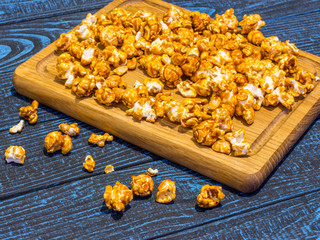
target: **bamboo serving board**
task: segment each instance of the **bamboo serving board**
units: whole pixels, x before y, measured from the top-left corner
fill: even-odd
[[[249,126],[239,119],[234,118],[234,129],[245,128],[247,139],[252,147],[252,152],[247,157],[234,157],[215,152],[211,148],[199,145],[192,137],[192,131],[165,119],[158,119],[154,124],[143,121],[138,121],[125,113],[126,107],[122,105],[107,107],[99,104],[92,98],[78,98],[63,86],[64,80],[57,79],[55,66],[58,53],[55,47],[55,43],[53,43],[22,64],[15,71],[13,77],[13,83],[17,92],[55,109],[125,140],[209,177],[243,192],[251,192],[257,189],[317,116],[320,112],[320,84],[317,84],[313,92],[296,102],[291,112],[282,107],[262,107],[260,111],[255,112],[256,116],[254,124]],[[171,4],[157,0],[144,1],[134,0],[115,0],[98,12],[98,14],[109,12],[114,8],[118,7],[134,12],[142,9],[154,13],[160,17],[167,11]],[[319,77],[320,71],[320,58],[311,54],[301,51],[299,58],[299,65]],[[136,80],[142,81],[147,77],[143,70],[138,68],[124,75],[123,78],[128,84],[131,88]],[[180,99],[176,91],[172,91],[176,99]]]

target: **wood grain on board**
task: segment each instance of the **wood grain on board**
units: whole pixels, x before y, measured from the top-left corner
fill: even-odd
[[[56,73],[55,68],[57,53],[53,43],[21,65],[15,70],[13,82],[18,93],[37,100],[41,103],[53,108],[95,127],[111,133],[123,139],[207,176],[241,191],[250,192],[257,189],[283,157],[318,115],[320,110],[320,85],[318,84],[313,92],[307,95],[303,100],[296,103],[291,112],[279,107],[275,108],[271,107],[263,108],[256,113],[255,123],[249,127],[240,120],[234,119],[235,129],[245,128],[248,141],[252,144],[252,153],[247,157],[234,157],[216,153],[210,148],[201,146],[193,140],[191,131],[164,119],[159,120],[154,124],[143,121],[137,121],[126,115],[122,107],[116,107],[110,108],[97,104],[93,98],[78,99],[67,89],[63,86],[63,82],[55,77]],[[131,11],[142,9],[155,13],[160,17],[168,10],[170,4],[158,0],[146,1],[137,1],[133,0],[119,1],[112,2],[97,13],[108,12],[117,6]],[[319,76],[320,70],[320,58],[311,54],[301,51],[299,58],[299,65],[305,69],[314,73]],[[128,73],[123,77],[131,88],[136,80],[143,80],[146,76],[142,70],[137,69]]]

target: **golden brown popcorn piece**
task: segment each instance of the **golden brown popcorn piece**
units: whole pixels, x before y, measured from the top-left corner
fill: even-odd
[[[145,69],[147,73],[151,78],[155,78],[159,77],[161,69],[162,69],[163,65],[161,60],[161,56],[159,56],[151,54],[152,55],[148,55],[142,56],[139,60],[139,62],[144,69]]]
[[[310,72],[305,71],[301,68],[299,68],[296,73],[295,76],[295,80],[296,80],[305,86],[307,90],[307,92],[311,92],[314,88],[315,83],[316,79],[314,75]]]
[[[149,169],[146,171],[146,174],[152,177],[157,175],[158,173],[158,169],[147,168]]]
[[[177,28],[175,31],[176,34],[174,36],[174,41],[181,43],[182,46],[190,46],[194,39],[194,31],[190,29],[184,28]]]
[[[125,74],[128,70],[128,67],[126,66],[120,66],[116,68],[113,70],[114,75],[115,74],[121,76]]]
[[[238,94],[237,95],[238,102],[236,106],[236,115],[238,116],[242,116],[242,117],[246,122],[248,124],[252,124],[254,121],[255,115],[253,107],[254,101],[254,97],[250,91],[248,90],[240,90]]]
[[[110,185],[106,186],[105,192],[103,196],[105,203],[109,210],[110,209],[120,212],[120,211],[124,211],[126,206],[130,203],[133,198],[133,194],[131,190],[126,186],[117,181],[115,185],[113,187]]]
[[[197,11],[194,11],[193,13],[192,11],[190,15],[192,19],[192,26],[195,32],[201,32],[206,29],[209,24],[211,20],[211,18],[208,14],[204,13],[201,13]]]
[[[21,132],[24,126],[25,126],[24,121],[25,120],[20,120],[18,124],[14,126],[9,129],[9,132],[14,134],[15,133]]]
[[[78,40],[75,34],[76,33],[70,32],[72,33],[62,33],[59,38],[56,42],[56,47],[61,50],[67,50],[71,45],[73,43],[77,42]]]
[[[150,100],[146,98],[140,98],[139,100],[135,102],[133,107],[125,112],[131,116],[132,116],[138,120],[141,120],[142,118],[146,118],[146,121],[154,123],[157,117],[155,110],[152,108],[154,103]]]
[[[110,106],[114,101],[115,103],[116,96],[115,92],[111,89],[106,86],[107,85],[102,85],[99,89],[95,91],[95,96],[97,101],[101,104],[105,104],[106,106]],[[120,96],[120,100],[122,97],[123,96]]]
[[[38,118],[37,113],[38,103],[39,105],[38,101],[34,100],[33,101],[30,106],[22,107],[20,109],[19,116],[25,118],[29,123],[30,124],[34,124],[36,123]]]
[[[5,150],[5,156],[7,163],[13,162],[21,164],[24,164],[25,157],[25,151],[23,147],[19,146],[11,146]]]
[[[132,58],[136,56],[138,56],[138,51],[135,46],[135,35],[134,35],[131,33],[127,33],[124,38],[124,40],[123,44],[121,48],[122,51],[126,53],[128,58]]]
[[[48,134],[47,135],[44,140],[45,147],[48,153],[53,153],[59,150],[61,150],[61,153],[64,155],[68,153],[72,148],[72,141],[69,135],[62,135],[61,132],[59,132],[55,131]]]
[[[178,84],[177,87],[181,95],[185,97],[192,98],[196,97],[197,96],[197,92],[195,88],[191,85],[193,85],[191,81],[187,80],[185,81],[183,81]]]
[[[288,92],[294,97],[298,97],[307,93],[307,91],[306,87],[299,82],[297,81],[293,78],[286,78],[284,82]]]
[[[102,135],[98,135],[94,133],[92,133],[92,134],[88,140],[89,143],[97,145],[100,147],[104,147],[105,145],[106,140],[108,142],[113,141],[113,136],[108,134],[109,133],[106,133]]]
[[[105,173],[107,174],[113,172],[114,172],[114,167],[111,165],[107,165],[104,170]]]
[[[214,95],[212,95],[209,101],[207,108],[208,112],[211,112],[220,106],[221,100],[222,99],[218,96]]]
[[[72,92],[78,97],[87,97],[91,95],[93,93],[96,86],[96,81],[94,75],[87,75],[83,78],[77,78],[73,81],[72,86]]]
[[[132,88],[124,91],[122,98],[122,103],[129,108],[132,108],[134,106],[135,102],[136,102],[142,97],[139,94],[137,89],[136,88]]]
[[[132,176],[132,181],[131,183],[133,194],[137,196],[144,197],[151,195],[152,192],[154,187],[152,178],[148,175],[143,174],[136,176]]]
[[[252,31],[254,30],[258,30],[265,25],[265,22],[261,20],[261,16],[258,14],[255,14],[251,15],[248,16],[246,15],[243,16],[243,20],[238,24],[240,25],[242,29],[241,30],[241,34],[247,34]]]
[[[222,199],[226,198],[225,197],[224,193],[222,191],[222,187],[218,186],[208,185],[209,184],[205,185],[201,188],[200,193],[197,198],[197,203],[199,207],[206,208],[214,207],[218,205]]]
[[[155,110],[157,117],[164,117],[165,113],[164,107],[166,103],[170,102],[172,99],[171,93],[170,92],[166,92],[164,93],[158,93],[155,98],[155,102],[153,107]]]
[[[220,140],[216,141],[212,146],[212,149],[217,152],[220,152],[228,155],[229,154],[231,153],[231,147],[230,143],[224,140]]]
[[[95,162],[91,155],[87,155],[89,156],[86,156],[85,161],[83,164],[83,167],[89,172],[93,172],[95,166]]]
[[[209,24],[207,28],[214,34],[224,34],[228,31],[228,27],[226,23],[213,19],[212,19]]]
[[[262,90],[258,87],[252,84],[247,84],[242,88],[245,90],[247,90],[253,95],[254,99],[252,106],[254,110],[260,110],[262,104],[264,100],[264,94]]]
[[[168,203],[174,200],[176,196],[176,189],[175,182],[169,179],[165,179],[167,180],[163,180],[158,187],[158,191],[156,195],[156,201],[160,203]]]
[[[189,15],[185,13],[180,9],[174,6],[171,6],[168,11],[163,17],[163,22],[171,29],[182,28],[186,28],[191,29],[192,27],[192,23]]]
[[[186,108],[179,102],[175,101],[171,101],[167,103],[164,103],[164,110],[166,114],[166,115],[171,122],[179,122],[181,121],[181,117],[187,112]]]
[[[262,55],[266,58],[272,60],[277,61],[278,59],[283,53],[285,49],[285,47],[283,43],[275,36],[271,36],[271,37],[266,38],[262,41],[261,46]]]
[[[79,128],[77,123],[73,123],[69,125],[66,123],[61,123],[59,126],[59,128],[63,133],[68,135],[71,136],[75,136],[79,135],[80,131],[80,128]]]
[[[171,88],[175,88],[177,85],[177,84],[181,82],[181,77],[183,73],[182,72],[180,67],[172,64],[168,64],[170,65],[164,65],[161,69],[160,74],[160,78],[167,86]]]
[[[288,109],[291,109],[293,104],[295,103],[294,98],[290,93],[286,92],[286,90],[284,86],[279,86],[271,93],[266,95],[265,98],[264,105],[266,106],[273,105],[271,106],[276,106],[280,103],[285,107]]]
[[[100,76],[105,78],[109,77],[110,72],[111,70],[108,62],[104,60],[96,61],[98,60],[91,62],[91,66],[90,66],[93,71],[92,74],[96,76]]]
[[[181,64],[182,65],[180,65],[184,75],[188,76],[192,76],[198,69],[200,65],[200,63],[199,58],[193,55],[188,55],[190,56],[186,56]]]
[[[227,10],[226,9],[225,13],[220,16],[219,14],[216,14],[215,18],[219,21],[225,23],[227,25],[229,33],[230,32],[235,32],[237,31],[238,21],[235,15],[234,14],[234,9],[231,8]]]
[[[245,130],[243,129],[239,129],[239,130],[232,132],[228,133],[224,136],[226,141],[230,142],[231,146],[232,146],[233,154],[236,156],[244,156],[248,154],[251,150],[250,145],[247,141],[245,135]]]
[[[93,61],[97,59],[98,55],[98,51],[97,47],[93,46],[91,46],[87,48],[82,52],[81,59],[81,63],[83,66],[91,64]]]
[[[203,145],[208,146],[212,146],[215,141],[217,141],[217,138],[224,135],[225,133],[225,131],[219,128],[219,124],[216,123],[212,120],[206,120],[204,121],[203,121],[194,127],[193,128],[193,135],[197,142]]]
[[[230,113],[229,111],[223,108],[216,108],[212,113],[212,119],[218,124],[219,128],[225,131],[226,132],[232,131],[233,127],[233,124]]]
[[[114,67],[116,68],[120,66],[125,65],[127,61],[127,54],[124,52],[120,50],[119,50],[114,46],[107,46],[102,52],[102,54],[107,61]]]
[[[297,61],[298,61],[296,56],[287,54],[282,54],[278,59],[278,65],[281,70],[283,70],[288,73],[295,73],[297,69]]]
[[[153,78],[149,79],[151,78],[146,78],[143,83],[147,88],[148,89],[148,93],[152,95],[154,95],[162,92],[164,87],[163,83],[158,79]]]
[[[128,59],[127,62],[127,66],[129,70],[133,70],[136,69],[137,65],[137,58],[130,58],[132,59]]]
[[[181,65],[183,62],[185,58],[185,56],[180,53],[175,53],[175,54],[171,56],[171,63],[177,66]]]
[[[98,37],[101,43],[105,46],[121,46],[123,42],[124,34],[123,30],[121,27],[112,25],[108,25],[104,27],[102,26],[100,26],[98,30]]]
[[[262,42],[265,38],[263,34],[258,30],[253,30],[249,32],[247,38],[249,42],[255,45],[260,46]]]

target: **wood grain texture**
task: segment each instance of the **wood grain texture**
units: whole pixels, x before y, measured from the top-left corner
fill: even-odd
[[[233,220],[235,216],[240,219],[245,219],[244,215],[261,208],[261,213],[255,215],[265,219],[270,218],[273,211],[272,206],[269,214],[263,212],[273,205],[285,202],[307,193],[320,191],[318,184],[319,176],[313,169],[317,164],[317,157],[311,153],[304,156],[305,162],[301,162],[299,158],[289,159],[283,162],[261,189],[253,194],[243,194],[223,185],[223,190],[226,196],[221,205],[216,208],[204,210],[196,206],[196,197],[204,184],[216,184],[218,183],[190,170],[165,160],[159,160],[106,174],[64,184],[39,191],[8,199],[0,202],[0,218],[6,223],[5,228],[0,228],[0,238],[4,239],[14,236],[18,238],[33,238],[35,230],[39,237],[46,239],[55,237],[88,239],[106,236],[110,239],[140,239],[153,238],[210,223],[223,221],[227,219]],[[168,178],[176,182],[177,190],[177,196],[172,204],[159,204],[155,202],[156,189],[150,198],[137,198],[132,201],[126,211],[122,214],[117,214],[108,210],[104,205],[102,196],[106,185],[114,185],[117,180],[129,186],[131,176],[143,173],[149,167],[160,169],[158,176],[154,177],[155,190],[161,181]],[[304,137],[305,143],[312,135],[310,131]],[[320,130],[320,121],[311,129]],[[226,228],[223,234],[228,234],[230,229]],[[311,205],[312,209],[316,204],[315,199]],[[283,207],[293,207],[290,203]],[[266,224],[261,221],[259,226]],[[311,165],[304,168],[304,164]],[[290,213],[295,212],[294,207]],[[290,233],[290,229],[286,230]]]
[[[116,170],[151,161],[161,158],[120,139],[115,138],[112,142],[107,144],[102,148],[88,143],[88,139],[93,132],[97,134],[102,134],[103,132],[88,125],[80,122],[79,126],[81,130],[80,135],[72,139],[73,147],[70,153],[64,156],[59,152],[48,154],[44,147],[44,138],[50,132],[55,131],[59,131],[58,125],[63,122],[77,122],[73,119],[69,117],[32,125],[26,125],[21,134],[11,134],[7,131],[0,131],[0,138],[5,140],[0,141],[0,152],[3,153],[11,145],[15,145],[24,146],[26,153],[25,165],[12,164],[8,164],[2,159],[0,166],[1,177],[0,184],[0,199],[6,198],[16,194],[24,193],[32,190],[54,185],[69,181],[75,181],[75,180],[103,174],[105,166],[112,164]],[[91,155],[97,163],[93,174],[89,173],[84,170],[82,166],[84,160],[87,155]]]
[[[238,0],[234,1],[229,0],[225,1],[201,1],[193,2],[178,0],[167,0],[167,2],[174,4],[193,11],[206,12],[213,17],[216,13],[221,14],[227,9],[231,7],[235,9],[237,17],[241,18],[245,14],[253,14],[259,12],[263,17],[265,19],[269,19],[297,15],[308,12],[315,12],[320,10],[320,0],[312,0],[299,2],[291,0],[285,1],[260,1],[258,2],[253,0],[245,1]],[[0,13],[0,24],[6,24],[29,20],[37,18],[44,18],[83,11],[87,12],[104,7],[106,5],[111,1],[96,0],[88,2],[84,0],[40,0],[36,1],[12,0],[3,0],[0,5],[2,7]]]
[[[320,191],[312,193],[262,208],[243,214],[235,216],[198,227],[167,236],[158,238],[159,239],[245,239],[301,239],[317,239],[320,234],[320,227],[319,223],[320,219],[320,210],[318,200],[320,196]]]
[[[199,172],[244,192],[255,191],[295,142],[318,115],[320,111],[320,85],[301,101],[297,103],[290,113],[282,108],[264,108],[256,113],[255,124],[249,127],[245,125],[240,121],[235,121],[235,129],[245,128],[248,141],[252,144],[253,151],[247,158],[237,158],[216,153],[212,149],[198,145],[192,139],[191,131],[182,128],[165,120],[161,120],[153,124],[131,120],[123,111],[117,108],[107,108],[96,104],[93,99],[77,99],[66,89],[59,80],[55,80],[56,72],[55,68],[57,55],[53,43],[16,69],[14,75],[14,85],[18,93],[36,99],[42,103],[80,120],[117,136],[155,153]],[[154,0],[150,2],[130,1],[115,1],[102,9],[100,13],[109,11],[115,7],[121,7],[128,10],[143,9],[161,15],[169,8],[170,4],[160,1]],[[318,75],[320,71],[320,58],[307,53],[301,52],[299,59],[301,67]],[[136,79],[144,79],[146,76],[143,71],[137,69],[123,76],[131,88]]]

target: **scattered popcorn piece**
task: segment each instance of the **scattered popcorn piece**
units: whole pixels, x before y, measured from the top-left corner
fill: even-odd
[[[45,148],[46,148],[48,153],[53,153],[59,150],[61,150],[61,153],[64,155],[68,153],[72,148],[72,141],[69,135],[62,135],[61,132],[60,132],[55,131],[48,134],[47,135],[44,140]]]
[[[23,147],[19,146],[10,146],[10,147],[6,149],[5,154],[6,159],[7,163],[13,162],[21,164],[24,164],[25,157],[25,151]]]
[[[181,122],[181,118],[185,113],[186,115],[187,111],[185,107],[179,102],[175,101],[170,101],[169,103],[165,103],[164,106],[164,110],[167,116],[171,122]]]
[[[66,123],[61,123],[59,126],[59,128],[63,133],[68,135],[71,136],[75,136],[79,135],[80,131],[80,128],[79,128],[77,123],[73,123],[69,125]]]
[[[176,196],[176,189],[175,182],[172,181],[168,179],[164,180],[163,180],[158,187],[158,191],[156,195],[156,201],[160,203],[168,203],[174,200]]]
[[[223,140],[219,140],[217,141],[212,145],[212,149],[217,152],[219,152],[227,154],[227,155],[231,153],[231,146],[229,142]]]
[[[87,155],[89,156],[86,156],[85,161],[83,164],[83,167],[89,172],[93,172],[95,166],[95,162],[91,155]]]
[[[244,156],[248,154],[251,150],[250,148],[250,144],[247,141],[245,135],[245,130],[243,129],[236,130],[238,131],[228,133],[224,136],[227,141],[230,142],[233,151],[235,156]]]
[[[110,185],[106,186],[105,191],[103,197],[105,201],[105,203],[108,208],[118,212],[126,210],[125,209],[126,205],[128,205],[131,201],[133,199],[133,195],[132,190],[131,190],[126,186],[117,181],[115,185],[113,187]]]
[[[36,123],[38,118],[37,113],[38,103],[39,105],[38,101],[34,100],[31,104],[30,106],[22,107],[20,109],[19,116],[20,116],[26,119],[29,123],[30,124],[34,124]]]
[[[152,178],[148,175],[143,174],[136,176],[132,176],[132,181],[131,183],[133,194],[137,196],[144,197],[151,195],[152,192],[154,187]]]
[[[213,120],[205,120],[200,123],[193,128],[193,135],[197,142],[203,145],[210,146],[212,146],[215,141],[217,141],[217,138],[224,135],[225,133],[225,131],[219,128],[219,124],[214,122]]]
[[[157,175],[158,173],[158,169],[147,168],[149,169],[146,171],[146,174],[152,177]]]
[[[222,191],[222,187],[218,186],[215,186],[206,184],[201,188],[200,193],[197,198],[197,203],[199,207],[206,208],[214,207],[218,205],[222,199],[226,198],[225,197],[224,193]]]
[[[88,140],[89,143],[95,144],[99,146],[100,147],[104,147],[105,145],[106,140],[108,142],[113,141],[113,136],[108,134],[109,133],[106,133],[102,135],[98,135],[94,133],[92,133],[92,134]]]
[[[107,174],[113,172],[114,172],[114,167],[111,165],[107,165],[104,170],[105,173]]]
[[[252,15],[248,15],[250,16],[245,15],[243,16],[243,20],[238,24],[240,25],[242,29],[241,30],[241,34],[246,34],[254,30],[258,30],[265,25],[265,22],[261,20],[261,16],[258,14],[254,14]]]
[[[11,133],[16,133],[21,132],[24,126],[25,126],[24,121],[25,120],[20,120],[18,124],[10,128],[9,131]]]

